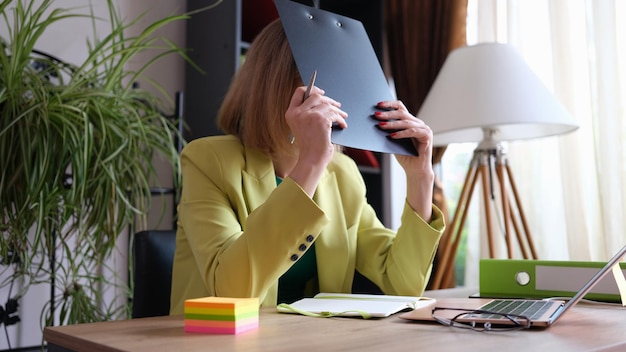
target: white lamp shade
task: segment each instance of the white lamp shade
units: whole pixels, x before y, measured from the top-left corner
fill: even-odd
[[[476,142],[483,140],[483,129],[496,130],[496,140],[512,140],[534,138],[562,134],[575,130],[578,126],[572,117],[529,67],[511,45],[496,43],[487,43],[459,48],[450,53],[418,113],[418,117],[426,122],[434,132],[434,145],[446,145],[451,143]]]

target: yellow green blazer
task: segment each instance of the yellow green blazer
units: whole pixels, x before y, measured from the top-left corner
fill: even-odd
[[[247,148],[234,136],[212,136],[191,141],[184,149],[181,156],[183,187],[180,203],[171,295],[171,314],[182,314],[185,299],[209,296],[240,297],[259,297],[262,306],[276,305],[278,279],[315,241],[318,278],[316,288],[321,292],[350,293],[355,269],[379,286],[385,294],[418,296],[422,294],[429,279],[432,263],[444,225],[442,213],[433,205],[433,216],[429,225],[405,203],[401,225],[397,232],[385,228],[366,199],[366,187],[356,164],[347,156],[337,153],[329,164],[312,199],[289,177],[277,186],[272,160],[259,150]]]

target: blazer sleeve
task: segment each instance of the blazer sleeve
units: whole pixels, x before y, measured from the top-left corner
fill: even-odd
[[[428,223],[413,211],[405,200],[400,226],[397,231],[386,228],[379,220],[374,210],[367,202],[366,196],[362,196],[361,200],[353,200],[353,204],[360,204],[359,224],[357,238],[356,269],[373,282],[386,294],[419,296],[423,294],[429,279],[432,268],[432,264],[445,226],[442,212],[433,204],[432,220]],[[347,174],[354,173],[345,180],[351,180],[361,176],[357,167],[351,167]]]
[[[274,173],[257,179],[252,176],[249,182],[253,186],[246,188],[244,160],[241,153],[218,149],[205,143],[202,147],[192,141],[182,154],[183,188],[180,206],[179,224],[182,229],[177,245],[188,248],[193,261],[185,264],[184,249],[181,249],[180,260],[176,260],[180,270],[186,269],[197,271],[208,294],[231,297],[259,297],[263,303],[270,288],[303,252],[302,244],[308,247],[317,237],[328,220],[323,212],[292,179],[287,178],[277,188]],[[262,199],[258,205],[250,204],[249,199]],[[269,302],[276,298],[267,297]]]

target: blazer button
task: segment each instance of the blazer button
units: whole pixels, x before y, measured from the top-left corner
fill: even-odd
[[[299,249],[301,251],[305,251],[307,248],[308,247],[304,244],[300,244]]]
[[[309,235],[306,237],[306,241],[310,243],[311,242],[313,242],[315,238],[314,237],[313,235]]]
[[[294,262],[298,260],[299,257],[297,256],[299,255],[293,254],[290,259],[292,260],[290,261],[294,261]]]

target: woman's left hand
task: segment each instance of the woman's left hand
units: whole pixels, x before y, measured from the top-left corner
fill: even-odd
[[[385,101],[377,104],[378,107],[386,111],[376,111],[375,118],[379,121],[378,126],[381,130],[389,132],[389,137],[393,139],[403,139],[410,138],[419,156],[395,155],[398,161],[405,170],[406,174],[432,174],[432,160],[433,134],[430,128],[421,120],[410,114],[404,104],[400,101]]]
[[[396,139],[410,139],[418,152],[417,156],[395,154],[396,158],[405,171],[407,179],[407,192],[406,199],[412,209],[429,223],[432,215],[432,201],[434,182],[434,173],[432,165],[433,134],[430,128],[421,120],[410,114],[401,101],[386,101],[378,103],[377,107],[384,110],[375,112],[375,118],[379,121],[378,126],[381,130],[389,132],[389,138]]]

